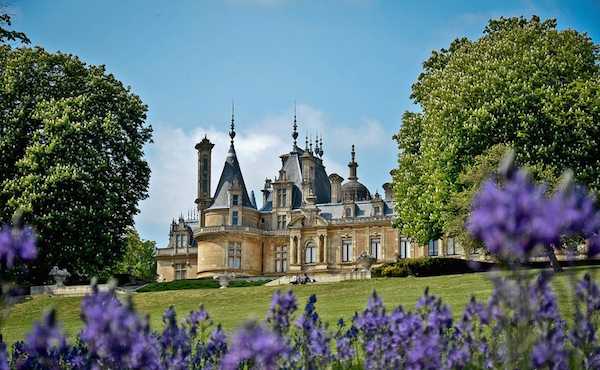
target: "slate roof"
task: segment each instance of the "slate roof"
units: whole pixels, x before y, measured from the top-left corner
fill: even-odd
[[[326,204],[318,204],[316,205],[321,211],[319,215],[325,219],[328,220],[340,219],[344,217],[344,203],[328,203]],[[359,201],[355,203],[356,207],[356,211],[355,218],[370,217],[372,213],[373,209],[373,205],[372,201]],[[393,216],[394,212],[393,202],[389,201],[384,201],[384,216]]]
[[[256,206],[252,204],[252,202],[249,196],[245,185],[240,167],[233,144],[231,144],[226,159],[222,173],[213,198],[213,202],[208,209],[225,208],[229,207],[228,191],[230,190],[236,180],[241,188],[242,198],[242,206],[256,209]]]
[[[287,180],[293,182],[292,193],[292,208],[295,209],[302,207],[302,182],[303,176],[301,162],[301,158],[305,151],[298,147],[295,147],[293,151],[282,157],[284,159],[282,169],[286,171]],[[316,197],[316,203],[329,203],[331,200],[331,184],[327,174],[323,165],[317,162],[315,169],[315,177],[313,190]]]

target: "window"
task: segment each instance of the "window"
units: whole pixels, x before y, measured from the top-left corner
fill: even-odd
[[[428,246],[428,256],[437,256],[438,254],[438,240],[430,240]]]
[[[352,216],[352,212],[351,208],[346,208],[345,213],[346,217],[350,217]]]
[[[239,195],[236,194],[232,196],[232,205],[234,206],[238,206],[239,204]]]
[[[287,246],[277,246],[275,252],[275,271],[278,272],[286,272],[287,270]]]
[[[374,214],[375,216],[380,215],[380,208],[379,206],[375,206],[374,209]]]
[[[187,269],[185,264],[178,263],[180,264],[174,264],[175,276],[175,280],[182,280],[187,278]]]
[[[316,253],[317,251],[315,245],[311,242],[306,246],[305,253],[305,263],[310,264],[315,263],[316,261]]]
[[[406,238],[402,237],[400,241],[400,252],[399,254],[400,258],[404,259],[405,258],[409,258],[410,254],[410,243],[408,239],[409,238]]]
[[[231,268],[236,269],[240,269],[241,267],[241,243],[237,242],[231,242],[229,243],[228,252],[228,267]]]
[[[447,241],[447,254],[450,255],[456,255],[456,248],[455,239],[453,238],[448,238]]]
[[[352,240],[350,239],[342,239],[342,262],[350,262],[352,258]]]
[[[175,248],[180,247],[180,236],[178,233],[175,237],[175,247],[177,247]]]
[[[186,242],[186,235],[178,234],[176,235],[175,246],[176,248],[183,247],[185,246]]]
[[[370,249],[370,256],[374,257],[377,260],[381,259],[381,247],[380,238],[371,238]]]
[[[280,229],[285,229],[287,225],[287,219],[286,215],[278,215],[277,218],[277,228]]]
[[[239,218],[238,213],[238,211],[232,211],[232,225],[238,225]]]
[[[287,193],[286,189],[278,189],[277,192],[277,203],[278,207],[286,207],[287,205]]]

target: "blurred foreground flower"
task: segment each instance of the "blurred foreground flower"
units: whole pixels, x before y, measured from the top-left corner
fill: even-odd
[[[9,269],[15,266],[15,261],[27,262],[37,258],[36,238],[30,227],[18,228],[13,228],[5,224],[0,230],[0,264]]]
[[[513,167],[512,163],[507,163],[496,181],[492,179],[485,181],[473,201],[471,214],[466,226],[475,237],[483,242],[488,250],[503,261],[524,261],[531,255],[536,247],[552,248],[560,245],[562,237],[578,236],[588,240],[588,254],[593,255],[600,253],[600,212],[597,207],[595,197],[587,192],[585,188],[568,183],[552,195],[547,196],[547,185],[534,183],[525,171]]]

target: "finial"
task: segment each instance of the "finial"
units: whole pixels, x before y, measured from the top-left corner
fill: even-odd
[[[233,142],[236,135],[235,131],[234,112],[234,102],[232,99],[232,106],[231,125],[231,130],[229,134],[229,135],[231,139],[231,143],[233,146]]]
[[[313,150],[313,146],[312,137],[311,135],[311,140],[309,146],[310,144],[310,150],[309,150],[312,154]]]
[[[319,144],[319,152],[321,153],[319,153],[321,157],[322,157],[324,153],[323,148],[323,137],[321,134]]]
[[[294,141],[293,143],[293,147],[296,148],[297,144],[297,139],[298,135],[297,128],[297,124],[296,107],[296,103],[294,100],[294,111],[293,130],[292,137]]]
[[[305,150],[308,150],[308,145],[309,147],[308,142],[308,135],[306,135],[305,138]]]

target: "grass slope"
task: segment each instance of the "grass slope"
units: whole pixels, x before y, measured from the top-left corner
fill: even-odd
[[[391,278],[289,287],[298,296],[301,311],[309,294],[317,294],[317,310],[324,320],[333,325],[341,317],[349,320],[355,311],[362,310],[365,306],[370,293],[375,290],[381,295],[387,307],[391,308],[401,304],[406,308],[412,308],[427,286],[433,294],[441,296],[444,302],[450,305],[455,317],[459,316],[472,295],[480,299],[487,299],[493,288],[488,279],[487,273],[470,274],[415,278]],[[251,318],[263,319],[269,306],[271,296],[278,288],[260,286],[253,287],[218,289],[193,289],[133,294],[133,301],[138,311],[150,316],[151,325],[155,330],[162,327],[161,317],[164,310],[171,305],[175,306],[180,318],[203,303],[215,322],[220,322],[226,330],[231,330]],[[65,331],[70,335],[76,334],[82,324],[80,318],[79,308],[81,297],[35,297],[13,306],[2,330],[3,339],[9,343],[22,339],[47,308],[52,307],[57,309],[58,317],[63,323]],[[577,267],[556,277],[553,282],[565,318],[571,318],[570,303],[572,291],[569,278],[575,273],[579,275],[587,271],[591,272],[595,278],[600,272],[600,267]]]

